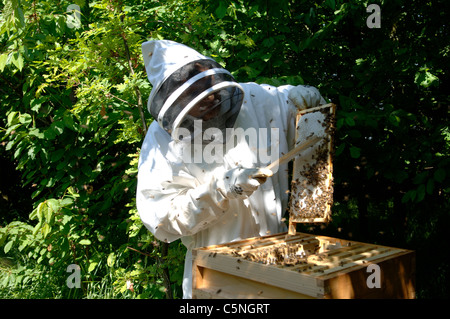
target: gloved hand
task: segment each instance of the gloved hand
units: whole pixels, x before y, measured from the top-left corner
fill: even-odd
[[[309,108],[315,107],[326,103],[326,102],[315,87],[304,85],[299,85],[289,90],[288,97],[294,104],[299,110],[303,110]]]
[[[267,177],[272,176],[272,171],[267,169],[251,168],[247,168],[237,167],[232,169],[225,172],[222,176],[218,178],[217,183],[218,191],[225,197],[230,199],[239,198],[246,198],[252,194],[258,187],[266,181]]]

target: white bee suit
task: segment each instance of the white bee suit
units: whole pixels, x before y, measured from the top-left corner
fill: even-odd
[[[251,237],[277,233],[285,231],[287,227],[281,221],[287,206],[289,186],[287,164],[283,165],[247,198],[226,198],[218,189],[218,183],[224,172],[239,166],[246,168],[264,167],[292,148],[295,142],[295,116],[297,112],[296,105],[300,99],[310,108],[324,102],[315,88],[300,86],[289,86],[275,87],[253,83],[238,83],[244,94],[241,107],[234,124],[235,129],[239,129],[250,134],[236,134],[236,138],[226,144],[197,145],[175,140],[156,120],[151,123],[140,152],[137,193],[136,197],[138,210],[143,223],[160,241],[170,242],[180,239],[187,248],[185,263],[183,286],[183,298],[192,298],[192,257],[191,252],[193,248],[228,242]],[[183,45],[166,40],[146,42],[142,46],[147,72],[155,90],[169,73],[181,66],[174,66],[175,62],[184,63],[183,59],[193,61],[199,58],[199,54]],[[158,56],[158,47],[155,42],[173,49]],[[215,157],[211,160],[212,149],[215,148]],[[149,61],[149,57],[157,57],[156,61]],[[252,137],[256,131],[257,143]],[[158,70],[151,64],[157,62]],[[150,99],[157,93],[152,92]],[[164,57],[171,60],[165,62]]]

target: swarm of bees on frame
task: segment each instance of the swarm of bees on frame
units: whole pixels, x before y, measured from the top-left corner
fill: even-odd
[[[300,134],[298,138],[298,143],[302,140],[306,140],[313,135],[317,135],[323,138],[308,150],[303,153],[295,160],[293,176],[291,183],[289,210],[290,214],[290,220],[297,222],[314,222],[320,218],[322,222],[330,220],[330,208],[333,202],[333,177],[332,172],[333,138],[335,130],[335,121],[334,112],[330,112],[330,108],[324,108],[316,111],[302,115],[298,123],[297,130]]]
[[[322,273],[326,270],[331,268],[333,263],[339,266],[343,266],[352,260],[340,259],[328,254],[331,251],[342,247],[340,244],[331,244],[318,240],[311,240],[313,241],[300,243],[298,242],[285,242],[257,247],[253,245],[246,248],[237,247],[227,250],[221,250],[219,254],[228,255],[236,258],[236,269],[240,270],[242,262],[247,261],[254,262],[265,265],[269,265],[277,267],[289,268],[293,271],[304,273]],[[219,252],[214,251],[209,254],[209,257],[215,258]]]
[[[246,260],[263,264],[270,265],[291,266],[308,264],[307,258],[318,251],[320,247],[318,241],[317,244],[305,246],[298,243],[282,243],[263,247],[255,248],[251,246],[249,249],[242,249],[238,247],[232,250],[220,252],[224,254],[232,255],[234,257],[238,257],[237,261],[239,264],[242,260]],[[209,257],[215,257],[218,252],[212,252]]]

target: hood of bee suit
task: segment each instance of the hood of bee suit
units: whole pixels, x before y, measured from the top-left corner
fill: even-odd
[[[163,129],[176,141],[187,141],[192,142],[199,141],[203,144],[214,142],[225,143],[225,130],[233,127],[243,102],[244,92],[242,88],[235,80],[230,73],[212,59],[201,54],[188,46],[168,40],[155,40],[142,43],[142,53],[148,78],[153,87],[147,105],[148,111]],[[195,138],[200,135],[201,139]]]

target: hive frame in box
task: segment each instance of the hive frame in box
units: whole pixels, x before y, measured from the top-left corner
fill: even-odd
[[[402,298],[411,299],[415,298],[415,252],[409,250],[340,239],[326,236],[298,233],[294,236],[286,236],[286,233],[252,238],[224,244],[193,249],[193,298],[302,298],[330,299],[365,298]],[[285,259],[272,260],[270,259],[254,260],[252,256],[257,256],[259,252],[268,257],[268,251],[280,250],[289,253],[289,247],[305,252],[304,256],[299,256],[295,262],[288,264]],[[368,271],[368,265],[376,264],[379,268],[379,287],[374,287],[369,284],[373,271]]]
[[[289,206],[289,235],[296,235],[296,223],[325,223],[330,220],[331,208],[333,201],[333,156],[335,121],[336,105],[331,103],[325,105],[303,110],[298,112],[296,122],[296,145],[304,142],[314,135],[321,137],[321,140],[301,153],[294,161],[293,166]]]

